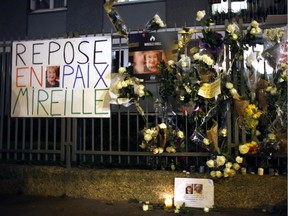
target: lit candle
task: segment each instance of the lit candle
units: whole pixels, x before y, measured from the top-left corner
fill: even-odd
[[[258,175],[262,176],[264,173],[264,169],[262,168],[258,168]]]
[[[148,211],[149,209],[149,203],[147,200],[144,204],[143,202],[142,210],[143,208],[143,211]]]
[[[165,207],[167,208],[171,208],[173,203],[172,198],[166,198],[165,201]]]

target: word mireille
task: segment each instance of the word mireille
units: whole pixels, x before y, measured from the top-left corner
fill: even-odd
[[[71,116],[76,117],[92,116],[99,117],[110,117],[110,108],[108,96],[111,78],[111,37],[95,37],[91,38],[79,38],[42,41],[13,42],[12,70],[12,78],[11,115],[16,117],[20,116],[25,117],[67,117]],[[59,86],[50,88],[46,87],[46,68],[49,66],[58,66],[57,82],[59,82]]]

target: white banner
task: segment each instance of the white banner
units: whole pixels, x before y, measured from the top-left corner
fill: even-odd
[[[112,46],[111,37],[102,36],[100,37],[92,37],[50,40],[28,41],[13,42],[12,55],[11,112],[11,117],[101,117],[106,118],[110,117],[110,106],[109,89],[111,81],[111,56]]]

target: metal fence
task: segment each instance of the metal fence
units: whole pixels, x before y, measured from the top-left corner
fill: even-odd
[[[138,114],[133,106],[126,108],[114,105],[111,105],[112,114],[110,119],[104,118],[10,118],[10,111],[11,63],[11,41],[3,41],[0,46],[0,70],[1,74],[0,81],[0,157],[1,162],[48,164],[57,164],[69,167],[76,165],[79,166],[109,166],[131,168],[137,167],[142,168],[150,168],[157,169],[161,167],[165,168],[173,161],[182,168],[204,165],[210,153],[200,151],[189,139],[189,135],[193,126],[189,124],[187,117],[179,113],[170,113],[171,117],[177,124],[181,124],[186,135],[185,150],[181,152],[177,152],[173,154],[165,153],[156,156],[149,152],[142,150],[139,146],[140,142],[139,133],[145,125],[145,121]],[[232,133],[229,133],[227,139],[228,147],[230,151],[241,141],[246,140],[244,135],[239,141],[239,132],[235,124],[236,120],[229,109],[228,116],[228,130]],[[120,56],[113,66],[114,70],[123,64],[121,55],[128,51],[119,38],[115,37],[113,40],[113,51],[119,51]],[[141,102],[145,110],[145,114],[149,122],[156,122],[159,118],[158,114],[153,111],[154,100],[150,100]],[[157,93],[157,83],[150,82],[145,87]],[[283,158],[279,157],[277,162],[280,163]]]

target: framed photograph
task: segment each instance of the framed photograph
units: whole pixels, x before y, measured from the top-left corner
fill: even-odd
[[[141,33],[129,34],[129,61],[133,68],[134,75],[147,80],[153,79],[153,76],[158,73],[158,65],[161,61],[168,62],[168,60],[172,60],[176,61],[177,59],[178,36],[177,32],[164,32],[148,33],[145,32]]]
[[[205,207],[212,208],[213,208],[214,202],[214,185],[213,180],[209,179],[191,178],[175,178],[174,189],[174,201],[175,207],[177,204],[182,205],[184,202],[186,207],[205,208]]]

